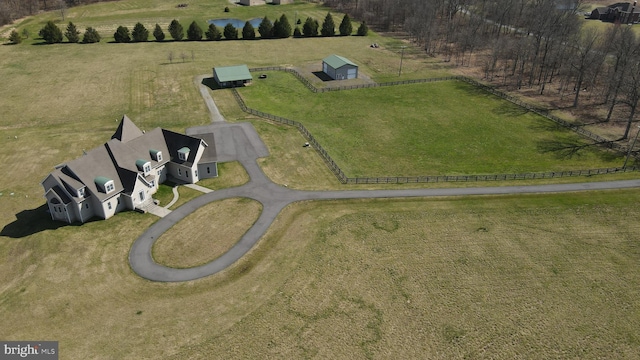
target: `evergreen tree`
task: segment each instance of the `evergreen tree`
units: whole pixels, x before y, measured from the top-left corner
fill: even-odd
[[[223,31],[224,37],[229,40],[233,40],[238,39],[238,30],[230,23],[229,23],[224,27]]]
[[[39,36],[42,37],[45,42],[49,44],[56,43],[61,43],[63,39],[63,35],[62,32],[52,21],[48,21],[44,27],[39,31]]]
[[[302,34],[306,37],[318,36],[318,23],[313,18],[309,17],[308,17],[305,22],[302,29]]]
[[[119,26],[114,34],[114,38],[115,42],[120,43],[127,43],[131,41],[130,33],[128,28],[123,26]]]
[[[66,29],[65,35],[70,43],[78,43],[80,40],[80,33],[72,22],[69,22],[69,23]]]
[[[222,35],[219,30],[216,26],[215,24],[209,24],[208,30],[207,30],[205,34],[207,39],[210,40],[214,40],[216,41],[221,39]]]
[[[255,39],[256,35],[255,34],[255,29],[249,21],[246,21],[242,31],[242,35],[243,39],[250,40],[251,40]]]
[[[328,37],[336,35],[335,34],[335,24],[331,15],[330,11],[325,18],[325,19],[322,26],[321,32],[322,36]]]
[[[160,24],[156,24],[153,33],[154,38],[159,42],[163,41],[165,39],[165,35],[162,29],[159,25]]]
[[[87,27],[82,40],[83,43],[95,43],[100,42],[101,38],[99,34],[94,28],[90,27]]]
[[[348,14],[345,14],[341,23],[339,27],[339,31],[340,35],[345,36],[351,35],[353,30],[350,18]]]
[[[22,42],[22,38],[18,32],[14,30],[10,33],[9,40],[12,44],[19,44]]]
[[[148,40],[149,34],[148,30],[146,28],[142,23],[138,22],[134,27],[133,29],[132,36],[134,42],[145,42]]]
[[[358,28],[357,31],[357,35],[360,36],[367,36],[368,32],[368,28],[364,20]]]
[[[297,25],[293,33],[294,38],[295,37],[301,37],[302,35],[302,33],[299,27]]]
[[[262,20],[259,26],[258,31],[260,34],[261,38],[266,39],[271,38],[273,35],[273,26],[270,20],[265,16]]]
[[[184,35],[184,31],[182,26],[179,22],[178,20],[174,19],[170,24],[168,30],[171,36],[174,40],[179,41],[183,39]]]
[[[280,19],[275,22],[274,23],[273,31],[274,37],[281,38],[287,38],[291,36],[291,26],[286,16],[283,14],[280,18]]]
[[[197,41],[202,40],[203,34],[203,32],[199,25],[194,20],[190,25],[187,31],[187,36],[188,40],[193,41]]]

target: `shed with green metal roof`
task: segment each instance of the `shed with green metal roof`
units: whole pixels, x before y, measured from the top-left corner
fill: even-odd
[[[350,60],[341,56],[333,54],[323,59],[323,72],[328,75],[331,79],[338,80],[350,79],[354,79],[358,77],[358,66]]]
[[[213,72],[214,78],[220,87],[232,87],[243,86],[250,83],[253,79],[247,65],[234,65],[236,66],[214,67]]]

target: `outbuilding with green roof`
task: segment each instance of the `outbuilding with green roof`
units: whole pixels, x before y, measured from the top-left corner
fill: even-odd
[[[323,59],[323,72],[328,75],[332,79],[337,80],[352,79],[356,79],[358,76],[358,66],[354,63],[348,59],[338,55],[333,54]]]
[[[220,87],[232,87],[243,86],[246,84],[250,84],[252,80],[252,76],[247,66],[248,65],[234,65],[236,66],[214,67],[213,72],[214,78]]]

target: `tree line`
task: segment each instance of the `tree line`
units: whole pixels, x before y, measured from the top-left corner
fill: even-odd
[[[194,20],[189,26],[186,32],[186,40],[193,41],[207,40],[214,41],[224,38],[228,40],[239,39],[239,31],[229,22],[221,32],[215,24],[210,24],[205,32]],[[158,41],[164,41],[166,36],[161,26],[157,23],[151,34],[144,24],[137,22],[131,32],[127,26],[119,26],[113,36],[115,43],[142,42],[149,41],[150,34]],[[81,42],[80,33],[73,22],[69,22],[64,33],[53,21],[49,21],[39,32],[40,37],[48,44],[63,43],[63,35],[71,43]],[[281,17],[272,22],[265,16],[262,20],[257,30],[261,39],[287,38],[292,35],[292,28],[286,16],[282,13]],[[319,34],[318,31],[320,26],[317,20],[308,16],[301,30],[297,25],[293,33],[293,37],[308,37],[321,35],[327,37],[336,35],[335,25],[331,13],[327,13]],[[173,19],[166,30],[174,41],[180,41],[184,39],[185,31],[179,20]],[[94,28],[88,26],[82,38],[82,43],[93,43],[98,42],[102,39]],[[352,35],[353,29],[349,15],[345,15],[342,20],[338,29],[340,36]],[[242,30],[242,39],[249,40],[256,39],[256,30],[248,20]],[[22,41],[22,36],[14,30],[9,37],[10,42],[17,44]],[[362,22],[357,31],[357,35],[366,36],[368,31],[367,25]]]
[[[324,0],[325,4],[367,22],[380,31],[402,31],[428,55],[438,56],[459,66],[472,66],[481,68],[483,79],[515,91],[524,89],[568,103],[575,109],[587,104],[605,105],[608,111],[599,121],[610,122],[615,111],[626,124],[622,139],[628,139],[640,98],[640,63],[636,60],[640,55],[640,40],[631,27],[623,23],[612,23],[605,32],[584,27],[584,9],[580,0],[401,0]]]

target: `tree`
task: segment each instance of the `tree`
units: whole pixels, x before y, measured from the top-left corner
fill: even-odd
[[[229,23],[224,27],[223,31],[224,37],[229,40],[233,40],[238,39],[238,30],[230,23]]]
[[[348,14],[345,14],[339,28],[340,35],[345,36],[351,35],[353,30],[350,18]]]
[[[309,17],[305,20],[305,22],[302,29],[302,34],[306,37],[318,36],[318,23],[313,18]]]
[[[205,34],[207,39],[210,40],[214,40],[216,41],[221,39],[222,35],[219,30],[215,24],[209,24],[208,30],[207,30]]]
[[[275,21],[273,27],[273,36],[277,38],[287,38],[291,36],[291,26],[286,16],[286,15],[283,14],[280,18],[280,19]]]
[[[19,44],[22,42],[22,38],[18,32],[14,30],[10,33],[9,40],[12,44]]]
[[[170,62],[171,64],[174,58],[174,54],[173,51],[170,51],[168,54],[168,59]]]
[[[242,38],[247,40],[251,40],[255,39],[256,35],[255,34],[255,30],[253,26],[250,22],[251,21],[246,21],[242,31]]]
[[[173,19],[168,28],[168,30],[171,36],[174,40],[179,41],[183,39],[184,35],[184,31],[182,26],[177,19]]]
[[[301,37],[302,35],[302,33],[299,27],[297,25],[293,33],[294,38],[295,37]]]
[[[273,25],[269,19],[265,16],[262,20],[259,26],[258,31],[260,34],[261,38],[266,39],[273,37]]]
[[[115,42],[120,43],[127,43],[131,41],[130,33],[128,28],[123,26],[119,26],[114,34],[114,38]]]
[[[367,36],[368,32],[368,26],[367,26],[365,21],[363,21],[360,25],[357,30],[357,35],[360,36]]]
[[[67,38],[70,43],[78,43],[80,40],[80,33],[72,22],[69,22],[69,23],[64,34]]]
[[[52,21],[48,21],[44,27],[39,31],[39,36],[41,36],[46,43],[50,44],[57,43],[61,43],[63,39],[63,35],[62,32]]]
[[[149,33],[145,26],[141,23],[140,22],[136,23],[133,29],[132,36],[134,42],[146,42],[148,39]]]
[[[194,20],[190,25],[187,31],[187,36],[188,40],[193,41],[197,41],[201,40],[203,36],[203,32],[199,25]]]
[[[154,38],[159,42],[163,41],[165,39],[165,35],[162,29],[159,25],[160,24],[156,24],[153,33]]]
[[[335,34],[335,24],[331,15],[329,11],[326,16],[322,26],[321,32],[322,36],[328,37],[336,35]]]
[[[91,27],[87,27],[82,40],[83,43],[95,43],[100,42],[101,38],[99,34],[95,29]]]

